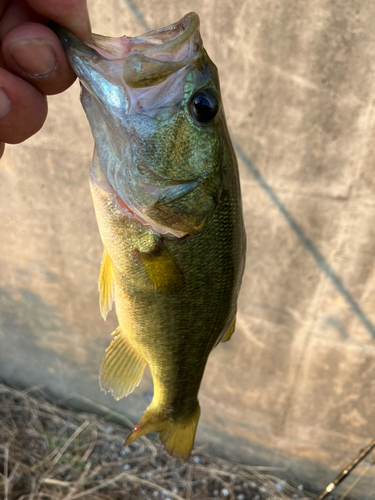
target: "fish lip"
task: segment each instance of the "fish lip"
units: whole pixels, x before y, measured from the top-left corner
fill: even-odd
[[[155,38],[158,36],[159,40],[167,39],[164,43],[159,44],[144,51],[149,56],[156,54],[170,52],[183,45],[191,38],[195,31],[199,29],[200,23],[199,16],[194,12],[190,12],[178,21],[168,26],[155,30],[149,32],[142,36],[143,39]],[[177,37],[175,33],[181,33],[177,35]]]
[[[102,63],[104,71],[109,62],[116,62],[122,69],[122,83],[131,89],[150,87],[162,82],[175,73],[197,60],[204,52],[203,45],[199,31],[200,22],[199,17],[196,13],[190,12],[177,22],[166,27],[152,31],[137,37],[125,37],[114,38],[93,34],[85,43],[63,27],[53,22],[49,22],[49,27],[56,33],[65,49],[70,63],[80,79],[84,76],[79,68],[83,64],[91,67],[96,66],[95,70],[101,72],[97,65]]]
[[[199,31],[200,20],[197,14],[193,12],[185,15],[182,19],[171,25],[149,33],[137,38],[145,41],[154,42],[150,47],[140,48],[141,50],[136,46],[124,57],[123,76],[125,83],[131,88],[135,89],[139,88],[152,87],[162,82],[172,75],[194,62],[203,54],[203,46]]]
[[[58,37],[61,43],[65,48],[70,49],[78,50],[81,54],[80,55],[85,57],[95,62],[97,62],[104,57],[92,47],[88,45],[82,41],[68,30],[62,26],[52,21],[48,21],[48,26]]]
[[[190,12],[178,21],[168,26],[156,30],[152,30],[144,34],[134,38],[122,37],[135,42],[129,53],[139,50],[148,57],[161,56],[170,60],[169,54],[186,44],[193,35],[199,29],[200,23],[199,16],[194,12]],[[88,40],[84,42],[64,27],[52,21],[48,21],[48,26],[58,37],[62,45],[66,48],[78,51],[84,56],[96,62],[102,59],[112,60],[117,59],[116,55],[104,49],[105,42],[100,43],[101,35],[92,34]],[[197,47],[196,49],[197,53],[201,47]],[[95,49],[96,44],[98,50]]]

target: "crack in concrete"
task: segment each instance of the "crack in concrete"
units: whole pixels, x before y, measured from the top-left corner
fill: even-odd
[[[291,229],[296,234],[300,241],[313,257],[319,267],[329,279],[336,289],[343,297],[347,303],[371,336],[375,339],[375,327],[344,285],[340,277],[336,274],[327,261],[309,237],[303,231],[296,221],[288,211],[269,184],[266,181],[258,170],[244,152],[237,142],[232,139],[237,153],[255,179],[263,190],[269,197],[286,221]]]

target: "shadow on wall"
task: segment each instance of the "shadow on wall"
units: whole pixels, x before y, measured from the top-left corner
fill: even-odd
[[[16,385],[19,378],[14,369],[6,370],[7,361],[24,356],[22,381],[27,373],[37,371],[39,366],[46,363],[48,367],[48,373],[43,375],[47,378],[60,370],[67,373],[77,372],[77,367],[84,372],[97,372],[101,360],[97,344],[85,345],[84,359],[79,364],[79,353],[73,351],[72,330],[69,325],[57,311],[40,296],[26,289],[11,291],[0,288],[0,332],[4,337],[12,335],[11,350],[7,349],[6,337],[2,341],[2,357],[3,373],[7,374],[12,383]],[[107,336],[103,335],[103,353],[108,341]]]

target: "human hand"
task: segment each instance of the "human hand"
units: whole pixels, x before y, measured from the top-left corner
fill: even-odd
[[[75,80],[75,76],[68,62],[63,49],[56,35],[46,26],[49,19],[59,23],[84,41],[90,36],[91,29],[85,0],[0,0],[0,40],[2,47],[0,54],[0,158],[4,150],[4,143],[16,144],[25,140],[40,130],[47,116],[47,103],[46,96],[59,93],[67,89]]]

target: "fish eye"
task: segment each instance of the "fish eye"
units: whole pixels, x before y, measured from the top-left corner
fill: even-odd
[[[210,92],[206,90],[203,90],[196,93],[191,100],[191,104],[190,104],[192,115],[196,118],[198,122],[202,123],[207,122],[213,119],[216,115],[218,111],[218,103],[216,97]]]

